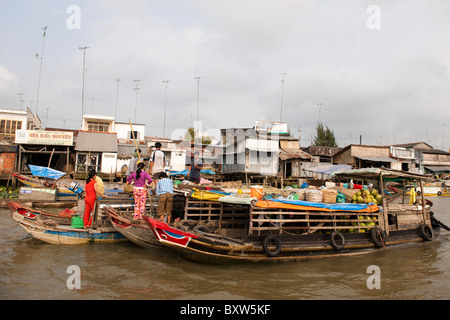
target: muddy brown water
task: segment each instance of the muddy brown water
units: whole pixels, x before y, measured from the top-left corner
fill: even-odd
[[[115,244],[95,244],[72,246],[46,244],[32,238],[12,219],[8,209],[0,208],[0,300],[32,299],[54,300],[114,299],[129,300],[139,299],[152,300],[224,300],[276,300],[341,299],[384,300],[407,299],[450,300],[450,232],[442,230],[438,241],[404,245],[359,256],[329,258],[278,264],[206,265],[187,261],[164,249],[144,249],[127,242]],[[432,209],[437,219],[450,226],[450,197],[430,197],[434,204]],[[79,289],[68,287],[68,280],[72,273],[67,271],[72,264],[80,269]],[[379,288],[368,288],[368,278],[374,274],[368,271],[369,266],[379,266]]]

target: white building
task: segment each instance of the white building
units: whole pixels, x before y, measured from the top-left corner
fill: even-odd
[[[186,166],[186,151],[182,148],[178,147],[177,142],[167,138],[147,137],[145,139],[148,147],[150,151],[150,156],[155,149],[154,147],[156,142],[160,142],[162,146],[161,145],[161,149],[165,156],[165,169],[169,171],[180,171],[185,170]]]
[[[144,141],[145,133],[145,124],[133,124],[122,122],[115,122],[114,126],[114,130],[117,134],[117,137],[120,141],[120,139],[129,140]]]
[[[90,115],[84,114],[82,120],[82,131],[86,131],[107,132],[114,132],[114,125],[115,121],[113,116],[94,115]]]
[[[91,168],[95,169],[99,173],[116,175],[117,167],[117,155],[118,151],[117,142],[117,135],[114,131],[115,127],[114,117],[110,116],[96,115],[90,115],[84,114],[82,120],[82,130],[78,132],[78,136],[76,141],[75,148],[77,154],[76,158],[75,169],[77,173],[85,172]]]
[[[10,135],[14,136],[17,129],[18,130],[33,130],[42,128],[42,123],[38,116],[34,115],[28,107],[26,110],[0,109],[0,134],[4,136]]]

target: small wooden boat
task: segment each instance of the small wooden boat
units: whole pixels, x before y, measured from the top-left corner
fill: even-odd
[[[16,212],[30,220],[35,220],[39,219],[42,221],[50,220],[56,223],[64,225],[70,225],[72,216],[71,214],[75,214],[76,212],[67,208],[67,209],[62,211],[59,208],[60,213],[54,213],[49,211],[45,211],[44,206],[34,207],[40,205],[40,203],[35,203],[29,202],[25,203],[21,203],[16,201],[11,201],[7,204],[11,212]],[[46,204],[51,205],[51,202]]]
[[[423,186],[423,194],[426,196],[450,196],[450,182],[440,181],[438,182],[434,182]],[[417,186],[416,190],[417,194],[421,195],[422,191],[422,188]]]
[[[73,228],[71,224],[72,220],[71,216],[61,216],[52,214],[39,210],[28,208],[16,203],[11,203],[9,207],[11,211],[13,219],[18,222],[20,226],[24,228],[32,237],[41,241],[52,244],[62,244],[69,245],[93,243],[113,243],[121,241],[126,241],[127,239],[115,230],[111,225],[103,224],[97,227],[83,228]]]
[[[149,225],[158,240],[168,248],[186,259],[198,262],[213,263],[258,262],[284,262],[338,256],[363,254],[401,244],[436,240],[439,236],[441,227],[448,228],[434,218],[430,208],[432,204],[426,202],[422,195],[421,203],[394,203],[388,206],[384,196],[381,203],[329,203],[269,198],[260,200],[253,205],[249,205],[246,214],[225,208],[225,203],[218,202],[217,209],[209,207],[208,220],[200,220],[192,229],[190,225],[175,227],[145,216],[144,221]],[[428,177],[394,170],[372,168],[334,173],[339,177],[344,179],[357,178],[377,183],[381,194],[384,194],[386,182],[393,179],[400,181],[420,180]],[[195,206],[186,205],[187,212]],[[212,209],[218,212],[215,218]]]
[[[104,215],[107,215],[114,229],[132,242],[141,247],[148,248],[163,247],[156,238],[148,225],[142,220],[133,219],[134,204],[112,205],[107,204],[102,208]],[[150,215],[151,209],[151,205],[146,207],[146,214]]]

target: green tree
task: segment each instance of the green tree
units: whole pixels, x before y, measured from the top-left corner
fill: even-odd
[[[320,146],[337,147],[337,145],[333,130],[329,129],[326,125],[325,127],[321,122],[318,122],[316,126],[316,135],[314,139],[313,145],[316,146]]]
[[[189,141],[193,141],[197,142],[197,138],[195,130],[191,127],[192,128],[188,128],[187,132],[185,133],[184,140]],[[212,140],[211,137],[207,136],[203,136],[202,139],[202,144],[211,144]]]

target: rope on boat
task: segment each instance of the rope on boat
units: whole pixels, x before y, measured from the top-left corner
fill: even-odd
[[[19,235],[23,235],[28,232],[26,232],[26,231],[22,229],[23,230],[21,230],[8,240],[13,240],[19,236]]]
[[[379,229],[378,232],[377,232],[380,238],[380,240],[383,246],[384,250],[386,250],[385,244],[383,240],[383,235],[382,237],[381,232]]]

